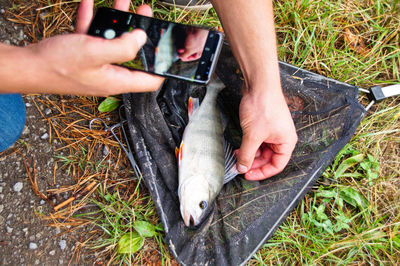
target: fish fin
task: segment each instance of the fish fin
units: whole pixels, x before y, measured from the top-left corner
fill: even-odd
[[[175,154],[177,162],[179,163],[179,150],[177,146],[175,149]]]
[[[188,108],[189,120],[190,118],[195,112],[199,107],[200,103],[199,104],[199,99],[197,98],[189,97],[188,104]]]
[[[224,147],[225,161],[225,167],[224,184],[228,183],[230,181],[238,175],[239,173],[236,168],[236,162],[237,162],[236,158],[234,154],[234,151],[231,144],[223,138]]]
[[[178,166],[179,167],[181,163],[183,154],[182,150],[183,144],[183,140],[180,145],[179,149],[177,148],[175,149],[175,153],[177,158]]]

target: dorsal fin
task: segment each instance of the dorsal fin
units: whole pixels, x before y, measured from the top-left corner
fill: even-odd
[[[200,103],[199,102],[199,98],[197,98],[189,97],[188,104],[188,111],[189,121],[191,117],[196,111],[199,107]]]

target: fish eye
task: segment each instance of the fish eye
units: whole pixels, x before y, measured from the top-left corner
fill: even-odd
[[[206,201],[201,201],[199,205],[199,206],[202,210],[206,209],[208,205]]]

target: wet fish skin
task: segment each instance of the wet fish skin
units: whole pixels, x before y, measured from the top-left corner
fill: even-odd
[[[197,225],[201,222],[211,204],[219,193],[224,183],[225,167],[225,157],[223,139],[222,135],[223,131],[220,115],[216,104],[216,100],[219,92],[224,88],[224,84],[220,81],[213,80],[207,87],[206,95],[199,108],[190,117],[189,122],[184,131],[182,143],[179,154],[179,184],[178,193],[180,201],[180,211],[186,226]]]

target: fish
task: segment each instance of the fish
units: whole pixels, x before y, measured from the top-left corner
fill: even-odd
[[[154,72],[158,74],[165,74],[173,64],[175,62],[179,59],[174,42],[173,34],[172,34],[174,26],[173,24],[170,24],[167,29],[161,29],[160,39],[155,50]]]
[[[224,89],[225,85],[215,76],[207,87],[206,94],[201,104],[197,98],[189,98],[188,109],[189,117],[189,121],[184,131],[180,147],[176,149],[176,154],[178,162],[178,174],[179,178],[178,193],[180,204],[180,210],[185,226],[198,226],[211,210],[212,204],[224,185],[239,174],[235,168],[236,160],[232,147],[223,137],[223,127],[220,113],[217,107],[217,99],[218,93]]]

